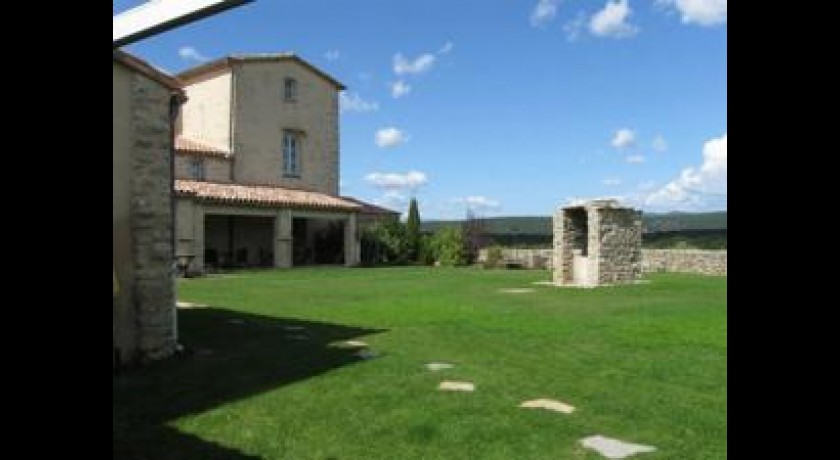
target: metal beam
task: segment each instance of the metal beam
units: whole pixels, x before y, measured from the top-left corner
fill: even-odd
[[[113,16],[113,48],[117,48],[145,38],[244,4],[249,3],[255,0],[149,0],[141,5]]]

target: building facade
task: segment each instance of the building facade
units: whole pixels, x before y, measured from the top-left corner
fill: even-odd
[[[315,264],[356,265],[359,261],[359,216],[365,205],[339,196],[339,94],[344,85],[294,54],[228,56],[178,74],[188,101],[184,106],[177,124],[175,171],[177,256],[188,272],[198,273],[221,268],[261,267],[287,267]]]

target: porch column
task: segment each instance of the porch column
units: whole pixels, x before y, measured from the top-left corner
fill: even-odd
[[[283,209],[278,212],[275,221],[275,229],[274,233],[275,237],[274,252],[274,266],[278,268],[288,268],[292,266],[292,220],[291,211],[287,209]]]
[[[344,250],[345,248],[345,266],[355,266],[359,264],[360,243],[357,237],[357,213],[350,213],[346,222],[345,227]]]
[[[193,270],[199,273],[204,273],[206,269],[204,256],[205,250],[205,214],[203,206],[195,201],[193,208],[192,218],[193,240],[193,244],[194,258],[191,266]]]

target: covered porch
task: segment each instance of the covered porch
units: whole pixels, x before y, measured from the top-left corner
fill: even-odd
[[[336,265],[353,266],[359,263],[360,244],[357,228],[358,204],[323,194],[275,187],[226,184],[179,180],[176,184],[176,253],[185,274],[196,274],[229,269],[272,267],[285,268],[309,265]]]

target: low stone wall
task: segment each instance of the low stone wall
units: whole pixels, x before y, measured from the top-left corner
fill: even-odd
[[[654,272],[676,272],[697,273],[727,276],[727,250],[691,250],[669,249],[642,249],[642,269],[643,273]],[[536,269],[552,269],[552,249],[522,249],[502,248],[502,261],[521,264],[523,268]],[[482,263],[486,260],[488,249],[484,248],[479,251],[478,263]]]
[[[523,268],[534,269],[551,269],[553,249],[526,249],[502,248],[502,263],[513,263],[520,264]],[[479,250],[478,263],[484,263],[487,258],[488,249],[484,248]]]
[[[727,250],[691,250],[669,249],[642,249],[642,266],[643,272],[685,272],[727,276]]]

